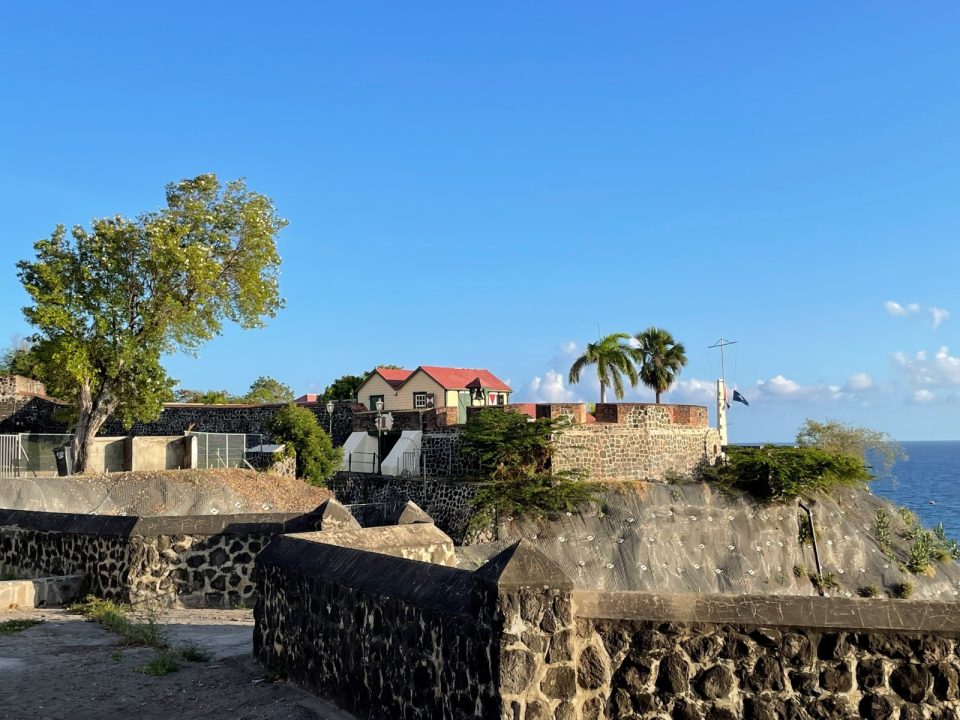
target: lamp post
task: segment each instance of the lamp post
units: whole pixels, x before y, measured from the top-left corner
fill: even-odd
[[[380,474],[382,467],[382,414],[384,403],[382,399],[378,399],[375,404],[377,415],[378,447],[377,458],[377,474]]]
[[[333,419],[333,415],[335,407],[334,402],[331,400],[326,403],[326,410],[328,414],[329,422],[329,434],[332,440]]]

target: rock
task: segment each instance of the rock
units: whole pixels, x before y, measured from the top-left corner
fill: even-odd
[[[698,663],[702,663],[710,661],[716,658],[723,646],[722,639],[714,635],[700,635],[682,642],[681,646],[693,662]]]
[[[733,633],[726,637],[723,649],[721,653],[722,658],[735,660],[747,658],[751,656],[753,649],[753,644],[751,639],[745,635]]]
[[[908,702],[917,703],[922,702],[926,696],[931,683],[931,674],[924,666],[911,664],[903,664],[893,670],[890,676],[890,688]]]
[[[933,667],[932,671],[934,682],[934,692],[937,698],[944,701],[955,700],[960,696],[960,677],[957,670],[950,663],[942,662]]]
[[[812,720],[835,720],[848,719],[852,720],[856,716],[851,712],[851,708],[847,699],[841,696],[829,696],[829,695],[813,701],[807,708],[808,713]]]
[[[523,650],[508,650],[503,653],[500,669],[502,692],[509,694],[519,694],[526,690],[534,675],[536,664],[534,657],[528,652]]]
[[[857,679],[860,689],[866,691],[878,689],[884,687],[885,677],[884,664],[882,660],[878,659],[863,659],[858,662],[856,673]]]
[[[839,632],[837,633],[827,633],[822,636],[817,649],[818,657],[822,660],[844,660],[851,650],[851,646],[847,639],[846,633]]]
[[[910,705],[904,705],[901,709],[899,720],[924,720],[924,715],[922,711],[918,706]]]
[[[559,699],[573,698],[576,693],[576,676],[572,667],[564,666],[557,666],[549,668],[540,685],[540,689],[548,698]]]
[[[703,720],[703,716],[696,706],[696,705],[689,701],[681,698],[675,702],[670,717],[674,720]]]
[[[791,685],[796,693],[807,695],[816,695],[818,692],[817,688],[818,678],[815,674],[811,673],[795,671],[790,671],[788,674]]]
[[[659,689],[665,692],[675,694],[682,694],[687,692],[689,688],[689,670],[688,663],[678,654],[674,653],[666,656],[661,660],[656,684]]]
[[[579,720],[575,706],[570,701],[565,701],[560,703],[555,711],[554,716],[555,720]]]
[[[763,698],[748,697],[744,701],[744,711],[743,716],[744,720],[777,720],[778,716],[775,710],[775,706],[774,701]]]
[[[550,642],[546,657],[548,663],[551,664],[568,661],[572,659],[573,651],[573,643],[574,631],[570,630],[564,630],[554,634],[550,639]]]
[[[841,663],[835,667],[828,667],[821,672],[820,679],[820,685],[826,692],[845,693],[852,689],[853,685],[853,675],[849,667],[846,663]]]
[[[604,710],[603,701],[597,696],[586,701],[582,706],[581,715],[582,720],[602,720],[604,716]]]
[[[707,709],[707,711],[704,716],[706,720],[740,720],[739,716],[733,712],[730,708],[724,706],[714,705]]]
[[[715,665],[701,672],[695,679],[694,684],[699,694],[706,699],[715,699],[726,698],[731,692],[734,682],[734,677],[729,669],[721,665]]]
[[[893,716],[895,705],[887,696],[874,694],[869,694],[864,696],[859,704],[859,710],[862,720],[890,720]]]
[[[744,685],[756,692],[765,690],[782,691],[784,687],[783,669],[778,660],[770,655],[763,655],[756,662],[752,671],[746,674]]]
[[[809,639],[805,636],[797,633],[787,633],[782,636],[780,644],[780,656],[787,662],[795,667],[805,667],[809,665],[813,662],[813,649]]]
[[[577,673],[577,679],[579,686],[585,689],[595,689],[606,685],[608,676],[607,665],[607,660],[596,647],[591,645],[586,647],[580,655]]]

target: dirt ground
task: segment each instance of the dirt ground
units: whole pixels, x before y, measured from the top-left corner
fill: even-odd
[[[38,626],[0,637],[0,720],[105,720],[133,718],[145,720],[354,720],[328,703],[283,682],[269,682],[251,654],[252,614],[249,610],[177,610],[160,615],[159,621],[171,646],[189,642],[206,650],[213,657],[206,663],[181,662],[180,670],[159,678],[137,671],[156,655],[154,649],[119,646],[115,634],[64,610],[35,610],[0,614],[0,621],[24,618],[43,620]]]

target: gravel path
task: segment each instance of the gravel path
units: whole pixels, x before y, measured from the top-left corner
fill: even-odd
[[[113,633],[62,610],[38,610],[1,614],[0,621],[19,618],[35,618],[44,622],[32,628],[0,637],[0,675],[4,691],[0,692],[0,720],[98,720],[121,718],[149,720],[353,720],[350,715],[321,700],[282,682],[266,682],[262,668],[251,657],[252,615],[250,611],[184,610],[167,612],[158,619],[172,645],[190,641],[212,653],[210,663],[182,663],[180,670],[159,678],[137,671],[156,654],[152,649],[119,647]]]

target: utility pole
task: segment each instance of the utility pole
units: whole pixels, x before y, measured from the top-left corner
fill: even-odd
[[[717,381],[717,427],[720,438],[722,448],[725,449],[728,444],[728,438],[726,410],[725,368],[724,361],[724,347],[731,345],[736,344],[736,340],[728,340],[721,337],[716,343],[708,347],[708,349],[719,348],[721,361],[721,376]]]

